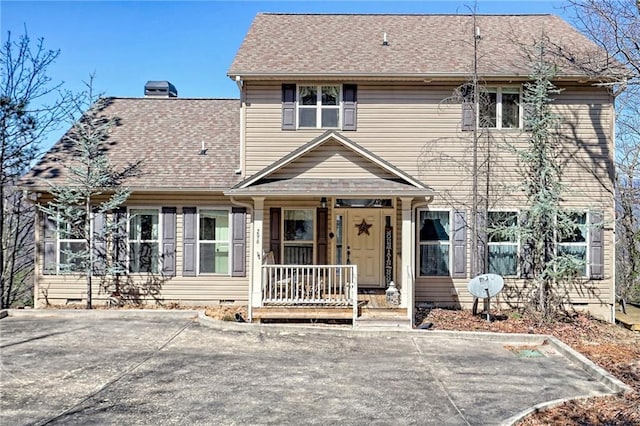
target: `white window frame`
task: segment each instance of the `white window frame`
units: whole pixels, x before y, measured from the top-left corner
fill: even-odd
[[[523,91],[521,86],[490,86],[486,87],[486,94],[492,93],[496,93],[496,102],[495,106],[496,110],[496,126],[484,126],[480,114],[482,110],[482,104],[478,109],[478,123],[480,123],[480,128],[503,130],[523,130],[523,108],[522,101]],[[502,97],[503,93],[514,93],[517,91],[518,95],[518,127],[503,127],[503,119]]]
[[[281,229],[282,252],[281,255],[282,263],[285,263],[285,250],[287,245],[291,245],[302,244],[307,245],[311,242],[312,252],[311,265],[315,264],[315,262],[317,251],[316,243],[317,227],[316,208],[299,207],[299,208],[292,207],[292,208],[282,208]],[[312,226],[312,240],[286,240],[285,230],[286,211],[302,211],[311,212]]]
[[[211,206],[207,207],[198,207],[197,212],[197,218],[196,233],[197,237],[196,264],[197,275],[210,276],[230,276],[232,268],[232,242],[233,228],[232,230],[233,222],[231,212],[231,208],[227,206]],[[204,211],[224,211],[227,213],[228,227],[228,233],[227,240],[201,240],[200,235],[200,226],[201,213]],[[226,242],[228,251],[227,268],[227,273],[215,272],[201,272],[200,264],[201,254],[201,244],[221,244]]]
[[[343,111],[342,107],[343,103],[343,84],[328,84],[296,84],[296,121],[298,129],[337,129],[341,128]],[[322,87],[338,87],[338,98],[337,105],[322,105]],[[300,91],[301,87],[316,87],[316,105],[302,105],[301,100]],[[322,110],[333,109],[338,110],[338,121],[336,127],[322,127]],[[316,125],[313,127],[301,126],[300,113],[301,109],[316,109]]]
[[[417,260],[416,262],[417,276],[422,277],[451,277],[453,245],[453,229],[454,211],[449,209],[417,209],[417,216],[416,236],[417,246]],[[422,241],[420,237],[421,223],[421,212],[444,212],[448,213],[449,219],[449,227],[448,231],[449,237],[448,241],[440,240],[434,240]],[[445,245],[449,247],[448,256],[448,274],[444,275],[428,275],[422,274],[421,250],[421,246],[445,246]]]
[[[521,243],[520,238],[515,238],[515,241],[509,241],[491,242],[489,232],[489,215],[492,213],[511,213],[515,215],[516,221],[516,226],[518,226],[518,221],[522,212],[515,210],[508,209],[500,210],[494,209],[487,211],[487,235],[486,239],[487,247],[487,256],[489,255],[490,247],[493,246],[516,246],[516,269],[514,275],[504,275],[510,277],[515,277],[520,276],[520,263]],[[487,258],[487,269],[489,266],[489,261]],[[489,269],[488,272],[492,272]]]
[[[86,250],[86,239],[68,238],[62,238],[63,234],[67,233],[66,229],[69,229],[69,224],[60,220],[59,215],[58,217],[56,229],[57,235],[56,258],[56,265],[57,273],[62,274],[72,274],[85,272],[82,270],[68,270],[61,268],[62,248],[61,249],[62,244],[76,243],[80,243],[84,244]],[[91,221],[90,228],[90,235],[93,235],[93,221]],[[60,227],[65,226],[65,231]]]
[[[160,207],[152,206],[127,206],[127,253],[127,274],[154,274],[159,273],[162,269],[162,247],[163,237],[162,233],[163,227],[163,216]],[[158,230],[157,239],[153,240],[133,240],[130,238],[131,232],[132,220],[136,211],[152,211],[152,210],[157,212],[158,220]],[[157,256],[156,269],[149,272],[143,271],[131,271],[132,261],[130,256],[131,252],[131,243],[151,243],[156,242],[158,249]]]
[[[558,249],[562,246],[567,247],[578,247],[585,246],[585,260],[584,273],[579,277],[586,278],[590,277],[590,241],[591,237],[590,222],[590,212],[585,210],[573,210],[568,213],[573,214],[580,214],[584,215],[585,219],[584,225],[577,225],[580,226],[584,226],[585,232],[584,231],[585,241],[583,242],[565,242],[557,241],[556,246],[556,254],[560,254]]]

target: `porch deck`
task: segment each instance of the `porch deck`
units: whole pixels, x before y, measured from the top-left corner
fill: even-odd
[[[293,305],[273,303],[253,310],[253,320],[260,322],[264,320],[306,320],[313,321],[336,320],[353,321],[353,310],[351,304],[337,303],[315,303],[306,305],[302,304]],[[358,296],[357,317],[355,321],[370,324],[375,324],[393,321],[404,321],[407,317],[407,309],[388,305],[386,301],[386,296],[383,289],[359,289]]]

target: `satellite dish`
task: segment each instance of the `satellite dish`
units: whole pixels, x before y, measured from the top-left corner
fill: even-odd
[[[479,275],[470,280],[468,284],[468,290],[475,298],[490,298],[496,296],[502,289],[504,285],[504,279],[499,275],[490,273]]]

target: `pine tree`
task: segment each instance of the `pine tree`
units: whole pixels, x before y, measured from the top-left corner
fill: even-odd
[[[63,141],[73,155],[73,160],[63,163],[65,183],[51,185],[50,190],[54,200],[39,209],[55,222],[60,233],[64,238],[84,241],[81,247],[69,247],[60,250],[65,260],[60,269],[84,274],[86,278],[87,294],[86,309],[92,309],[92,279],[97,265],[108,265],[111,270],[121,269],[123,266],[108,262],[106,250],[97,250],[98,244],[113,240],[112,236],[122,225],[116,215],[112,214],[117,208],[123,205],[132,192],[123,185],[126,179],[136,174],[139,164],[135,163],[120,169],[115,168],[111,163],[104,148],[104,143],[108,140],[111,127],[117,122],[117,117],[109,116],[103,112],[110,102],[109,98],[93,96],[91,79],[83,101],[76,104],[77,109],[81,111],[88,107],[63,138]],[[107,215],[111,218],[105,227],[92,235],[94,217],[98,215]],[[101,272],[110,273],[109,269]]]
[[[547,319],[562,310],[568,293],[568,287],[584,266],[584,261],[573,256],[558,252],[558,241],[571,237],[578,229],[575,213],[561,207],[561,197],[567,191],[562,182],[562,171],[558,160],[561,149],[561,145],[557,129],[561,118],[552,112],[552,96],[561,92],[552,82],[556,68],[545,60],[544,41],[537,46],[537,57],[533,64],[529,83],[525,84],[523,96],[525,126],[530,134],[526,148],[518,150],[523,181],[522,188],[526,196],[528,208],[522,212],[518,226],[511,226],[488,231],[507,234],[515,232],[523,243],[523,249],[521,255],[521,267],[524,274],[534,283],[534,296],[528,305]]]

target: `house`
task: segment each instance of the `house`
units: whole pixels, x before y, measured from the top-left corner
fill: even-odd
[[[111,160],[120,165],[130,158],[142,160],[143,173],[127,183],[133,192],[125,207],[130,219],[127,271],[132,282],[144,282],[150,273],[162,276],[161,287],[143,297],[190,304],[248,303],[252,319],[359,316],[367,305],[384,307],[411,321],[416,305],[470,307],[475,298],[466,290],[469,280],[483,271],[503,274],[507,286],[497,299],[502,304],[516,303],[527,283],[519,257],[522,241],[496,238],[472,244],[472,200],[483,202],[487,223],[501,218],[515,221],[524,204],[517,161],[505,145],[524,143],[528,133],[523,126],[522,90],[530,71],[530,54],[535,41],[548,36],[557,66],[556,85],[562,89],[552,106],[561,117],[563,180],[570,190],[562,197],[565,207],[578,211],[575,220],[584,225],[574,239],[559,242],[559,248],[586,260],[580,283],[570,295],[573,306],[612,321],[614,310],[614,96],[606,83],[612,78],[586,72],[581,59],[607,61],[606,55],[570,25],[553,15],[372,15],[273,14],[257,14],[227,73],[239,89],[240,100],[182,99],[170,84],[149,84],[145,99],[112,99],[106,112],[120,118],[107,143]],[[85,295],[84,280],[61,270],[61,249],[69,244],[41,217],[38,224],[35,297],[38,305],[82,300]],[[39,204],[50,200],[43,180],[63,179],[59,165],[70,154],[61,140],[23,180],[23,186],[37,194]],[[486,113],[474,138],[475,121],[463,100],[475,67],[487,99],[481,112]],[[472,247],[482,247],[485,258],[473,263]],[[96,301],[107,300],[110,292],[95,288]],[[475,143],[478,168],[472,169]],[[398,292],[385,293],[392,281]],[[145,256],[138,248],[151,247]]]

